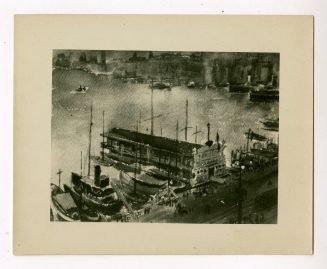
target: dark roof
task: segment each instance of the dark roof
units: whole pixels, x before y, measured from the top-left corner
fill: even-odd
[[[191,154],[194,148],[198,149],[203,145],[181,141],[177,141],[174,139],[146,134],[142,133],[138,133],[138,132],[125,129],[117,128],[113,128],[109,131],[104,134],[105,137],[125,139],[144,144],[148,145],[152,147],[169,151],[174,152],[186,153]]]

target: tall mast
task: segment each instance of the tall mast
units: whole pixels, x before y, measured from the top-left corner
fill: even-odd
[[[83,163],[82,152],[81,150],[80,159],[80,170],[81,168],[80,172],[81,170],[80,174],[82,177],[83,172]]]
[[[92,105],[91,103],[91,113],[90,120],[89,135],[89,143],[88,158],[88,176],[90,176],[90,172],[91,160],[91,143],[92,127],[93,123],[92,120],[92,114],[93,110]]]
[[[179,134],[178,136],[179,130],[179,124],[177,119],[176,128],[176,139],[178,142],[179,138]]]
[[[105,130],[104,126],[105,122],[104,117],[104,112],[105,114],[104,109],[102,114],[103,118],[103,124],[102,128],[103,126],[102,131],[102,135],[103,139],[102,144],[102,160],[104,160],[104,150],[105,138],[104,133],[105,131],[104,128]]]
[[[185,141],[187,141],[187,136],[188,122],[188,99],[186,99],[186,114],[185,129]]]
[[[200,131],[198,131],[197,126],[196,124],[196,129],[194,133],[191,135],[195,135],[195,143],[197,143],[197,134],[202,132]]]
[[[61,174],[63,171],[59,169],[57,173],[57,174],[59,178],[59,189],[61,189]]]
[[[151,79],[151,135],[155,134],[154,133],[153,128],[154,130],[154,118],[153,103],[153,79]]]
[[[197,130],[197,126],[196,125],[195,136],[195,143],[197,143],[197,132],[198,134]]]
[[[246,152],[248,152],[249,148],[249,142],[251,133],[251,129],[249,129],[247,135],[247,141],[246,148]]]

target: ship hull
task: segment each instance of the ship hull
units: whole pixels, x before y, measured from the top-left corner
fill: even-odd
[[[119,177],[121,185],[125,191],[129,194],[139,194],[148,196],[157,194],[161,191],[166,188],[167,184],[165,183],[158,185],[160,184],[152,184],[144,182],[139,181],[134,178],[123,172],[120,172]]]
[[[275,100],[279,100],[279,91],[266,91],[262,92],[258,91],[260,92],[251,92],[250,95],[250,100],[255,101],[264,101]]]
[[[252,86],[242,85],[230,85],[229,88],[229,92],[236,93],[247,93],[252,89],[254,88]]]
[[[120,200],[116,200],[110,201],[108,203],[100,201],[98,201],[93,197],[84,193],[79,193],[73,188],[71,188],[65,185],[65,189],[70,192],[76,204],[78,204],[81,208],[81,206],[85,205],[93,211],[105,214],[106,215],[112,215],[118,213],[121,209],[123,205],[123,204]],[[85,217],[91,221],[95,218],[90,216]]]
[[[242,181],[247,182],[252,182],[262,180],[274,174],[278,173],[278,164],[274,164],[267,167],[262,168],[252,171],[247,171],[242,173]],[[239,173],[235,173],[234,175],[233,173],[233,178],[236,179],[239,177]]]
[[[74,213],[70,214],[69,214],[62,209],[58,204],[55,197],[57,193],[63,193],[63,191],[57,186],[53,184],[51,184],[51,198],[50,203],[52,214],[56,216],[59,221],[63,221],[72,222],[80,221],[80,217],[78,211],[77,213],[77,209]]]

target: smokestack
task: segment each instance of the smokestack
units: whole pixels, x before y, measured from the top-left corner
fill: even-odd
[[[210,123],[207,124],[208,132],[208,138],[207,136],[208,139],[206,143],[205,144],[210,147],[211,147],[213,143],[214,142],[210,140]]]
[[[94,168],[94,182],[95,186],[100,187],[100,183],[101,169],[100,165],[95,165]]]

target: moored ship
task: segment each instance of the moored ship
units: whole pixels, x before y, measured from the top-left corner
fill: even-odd
[[[68,222],[76,221],[80,221],[81,219],[78,208],[71,195],[67,192],[63,192],[57,185],[53,184],[51,184],[51,210],[53,219],[57,218],[60,221],[70,221]]]
[[[254,181],[264,179],[269,176],[278,172],[278,145],[271,140],[262,135],[255,133],[251,129],[246,133],[247,137],[247,145],[246,149],[239,149],[231,152],[231,167],[229,171],[233,178],[238,178],[242,172],[242,179],[245,181]],[[248,146],[250,141],[254,141],[252,147]],[[243,169],[241,172],[240,168],[241,166]]]
[[[130,172],[126,173],[122,171],[120,171],[119,175],[119,179],[123,188],[124,191],[131,195],[136,194],[144,195],[147,196],[154,195],[158,193],[164,189],[167,188],[168,182],[166,181],[159,180],[153,177],[146,174],[147,173],[134,174]]]
[[[261,90],[251,90],[249,96],[251,101],[268,101],[279,100],[279,91],[275,89],[265,89]]]

